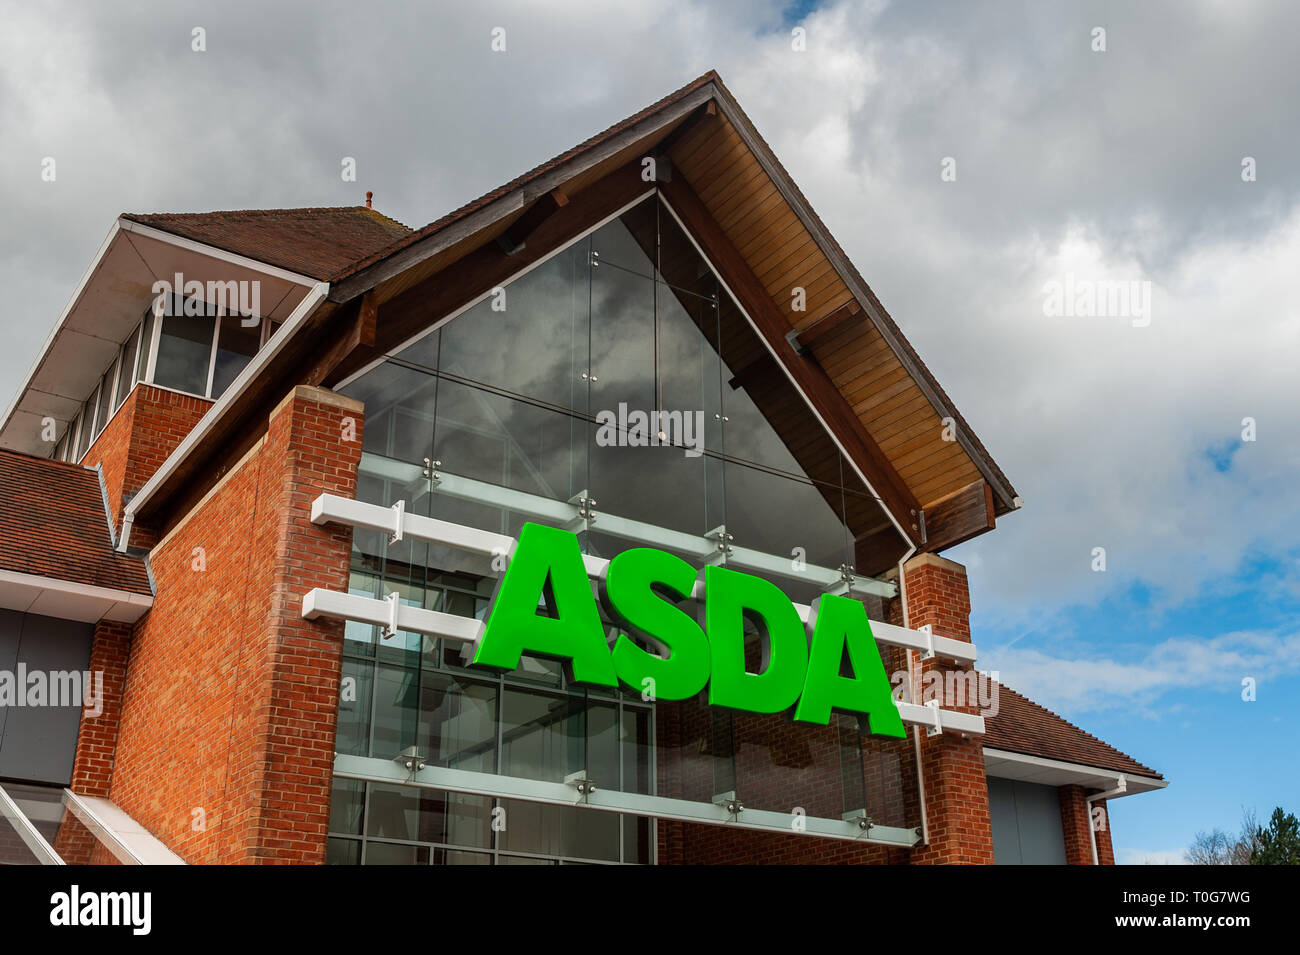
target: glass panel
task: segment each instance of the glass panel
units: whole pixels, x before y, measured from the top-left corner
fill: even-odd
[[[260,344],[260,319],[245,319],[237,315],[229,315],[221,318],[214,366],[211,397],[215,399],[220,397],[257,352]],[[251,327],[244,325],[245,321],[252,321]]]
[[[489,296],[444,326],[439,340],[430,335],[399,353],[401,359],[556,406],[585,412],[587,408],[590,291],[587,241],[582,239],[504,287],[503,294]]]
[[[439,380],[434,374],[391,362],[385,362],[346,388],[345,393],[365,403],[365,424],[363,434],[363,451],[399,460],[422,464],[424,459],[432,456],[434,427]]]
[[[651,260],[638,249],[633,253],[639,258],[639,274],[611,266],[604,260],[591,270],[591,373],[594,377],[591,388],[591,412],[598,420],[601,412],[613,412],[617,417],[621,403],[628,409],[645,413],[658,408],[655,383],[656,362],[655,284]],[[608,229],[623,229],[617,221],[608,225],[593,237],[594,242]],[[653,246],[653,229],[650,238]]]
[[[206,395],[213,336],[216,318],[205,316],[173,315],[163,316],[153,383],[200,396]]]
[[[365,784],[357,780],[335,779],[333,784],[330,809],[329,832],[334,833],[360,834],[365,797]]]
[[[498,834],[498,847],[503,851],[509,851],[619,862],[621,839],[619,814],[602,811],[511,800],[501,800],[506,811],[504,831]]]
[[[327,845],[327,864],[334,865],[359,865],[362,843],[358,840],[330,838]]]
[[[472,680],[453,674],[426,670],[422,675],[423,681],[420,714],[421,753],[426,756],[429,763],[452,768],[482,772],[496,771],[497,688],[494,684]]]
[[[606,224],[590,236],[592,259],[600,263],[598,269],[607,266],[631,273],[646,279],[652,279],[655,274],[654,268],[657,224],[657,204],[654,196],[649,196],[616,219]]]
[[[368,840],[365,845],[364,858],[364,865],[429,865],[430,850],[426,847],[377,842]]]
[[[141,330],[138,326],[122,347],[119,365],[120,372],[114,404],[114,408],[119,407],[129,393],[135,381],[134,377],[136,370]]]
[[[586,444],[588,423],[580,418],[448,379],[439,383],[434,456],[449,473],[565,502],[587,488]],[[524,521],[541,519],[496,506],[466,501],[438,492],[432,505],[430,516],[514,536]]]
[[[501,722],[501,772],[506,775],[560,783],[568,774],[584,769],[585,743],[585,702],[581,695],[551,693],[507,686],[503,690]]]
[[[81,427],[75,459],[79,461],[84,455],[91,442],[93,429],[95,406],[94,400],[95,396],[83,404],[80,418],[81,422]]]
[[[343,663],[335,748],[336,753],[351,755],[370,755],[370,741],[371,715],[373,703],[374,662],[345,657]]]
[[[97,400],[95,435],[103,431],[108,422],[112,409],[112,399],[114,387],[114,364],[110,366],[101,379]]]
[[[153,347],[153,339],[154,327],[156,319],[152,307],[146,313],[141,326],[142,333],[140,343],[138,364],[136,370],[136,381],[149,381],[148,374],[149,362]]]

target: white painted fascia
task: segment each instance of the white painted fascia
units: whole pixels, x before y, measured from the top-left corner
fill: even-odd
[[[17,591],[31,596],[31,605],[44,593],[48,593],[105,604],[104,612],[97,619],[105,618],[116,621],[132,623],[139,619],[153,604],[153,596],[118,589],[86,584],[9,570],[0,570],[0,591]]]
[[[1166,788],[1169,784],[1168,780],[1081,764],[1013,752],[986,746],[983,750],[985,757],[1037,768],[1061,771],[1094,778],[1098,787],[1112,788],[1120,777],[1124,777],[1130,784],[1137,783],[1140,789],[1130,785],[1120,794],[1129,795]],[[1096,798],[1102,798],[1106,794],[1099,794]]]

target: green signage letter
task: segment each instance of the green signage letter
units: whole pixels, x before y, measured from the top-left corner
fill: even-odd
[[[794,716],[795,720],[825,725],[834,709],[868,716],[871,734],[903,738],[905,733],[898,710],[892,699],[888,680],[862,603],[844,596],[825,595],[812,602],[808,621],[811,643],[806,681]],[[846,647],[852,672],[850,677],[841,676],[841,666]]]
[[[568,660],[574,682],[614,687],[618,685],[606,643],[606,638],[576,537],[567,531],[525,522],[504,575],[497,588],[483,637],[475,651],[473,664],[513,671],[524,652]],[[538,614],[539,599],[544,600],[548,615]]]
[[[762,713],[782,713],[795,704],[801,692],[808,660],[808,644],[802,623],[792,603],[775,585],[758,577],[716,566],[704,568],[706,629],[711,647],[712,675],[709,687],[709,704]],[[745,665],[744,622],[747,618],[754,622],[762,635],[765,631],[760,673],[748,673]]]
[[[661,651],[658,657],[637,646],[626,634],[620,634],[612,653],[613,666],[619,678],[627,685],[660,700],[685,700],[701,692],[710,678],[709,642],[692,616],[670,602],[689,599],[697,572],[679,557],[652,548],[634,548],[616,555],[606,568],[602,591],[609,616]]]

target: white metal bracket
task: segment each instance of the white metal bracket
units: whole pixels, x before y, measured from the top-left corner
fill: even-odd
[[[927,737],[937,736],[943,734],[942,717],[942,711],[939,705],[939,700],[935,699],[931,699],[923,704],[934,711],[934,725],[927,727],[926,731]]]
[[[400,596],[398,592],[394,591],[388,594],[385,598],[388,604],[388,621],[383,630],[382,635],[384,639],[388,639],[396,635],[398,631],[397,625],[397,621],[400,604]]]
[[[931,624],[926,624],[916,628],[917,632],[924,634],[926,640],[927,648],[922,654],[920,659],[923,661],[932,659],[936,657],[933,628]]]
[[[405,499],[399,499],[392,507],[394,528],[389,537],[389,545],[399,543],[403,538],[405,518]]]

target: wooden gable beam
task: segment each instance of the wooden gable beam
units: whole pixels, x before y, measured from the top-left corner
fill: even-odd
[[[514,255],[524,248],[528,238],[534,234],[540,226],[556,212],[568,204],[569,198],[563,191],[557,188],[541,196],[535,201],[497,238],[496,242],[507,255]]]
[[[314,363],[304,376],[302,383],[308,385],[319,385],[341,364],[357,351],[370,349],[375,343],[377,317],[377,291],[372,289],[345,308],[352,313],[343,326],[340,334],[326,351],[314,358]]]
[[[785,337],[797,354],[802,356],[810,354],[812,347],[838,329],[848,320],[862,312],[861,307],[856,300],[851,300],[844,305],[820,319],[801,331],[792,329]]]
[[[920,546],[919,519],[920,506],[822,367],[808,356],[790,356],[785,337],[790,329],[787,321],[742,256],[683,177],[679,176],[659,184],[660,190],[757,327],[773,354],[777,355],[816,410],[838,438],[875,491],[914,544]]]
[[[996,527],[992,488],[981,479],[926,506],[922,511],[924,535],[923,550],[937,552],[970,539]]]

